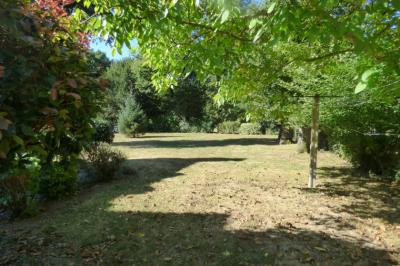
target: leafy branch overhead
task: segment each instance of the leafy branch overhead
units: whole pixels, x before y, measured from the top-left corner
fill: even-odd
[[[238,74],[247,69],[273,73],[280,70],[284,62],[295,64],[305,62],[312,64],[319,61],[339,57],[344,54],[351,54],[372,59],[384,72],[400,74],[399,58],[400,34],[398,28],[400,3],[396,1],[287,1],[238,1],[216,0],[132,1],[128,3],[123,0],[108,1],[100,0],[83,0],[85,7],[93,7],[95,12],[86,24],[89,31],[111,40],[116,49],[120,51],[124,43],[128,45],[132,39],[137,39],[141,53],[156,72],[153,78],[153,83],[160,91],[176,83],[177,78],[180,74],[195,71],[200,79],[206,80],[210,75],[216,76],[219,83],[235,80],[244,87],[249,84],[237,79]],[[283,54],[277,53],[281,46],[289,44],[294,48],[299,45],[306,49],[298,53]],[[256,61],[261,57],[268,57],[268,61],[259,66]],[[77,11],[76,15],[81,21],[85,17],[82,11]],[[373,66],[359,70],[361,74]],[[357,92],[366,85],[358,85]],[[361,80],[363,84],[371,81]]]

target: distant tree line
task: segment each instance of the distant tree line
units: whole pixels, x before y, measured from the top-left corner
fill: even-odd
[[[151,82],[152,70],[144,65],[140,57],[113,62],[103,75],[109,82],[109,90],[107,100],[107,104],[98,120],[106,120],[113,126],[132,136],[145,132],[213,132],[223,121],[245,121],[245,107],[228,103],[217,105],[213,99],[217,91],[215,87],[201,83],[196,79],[196,75],[192,73],[179,79],[178,84],[165,92],[157,92]]]

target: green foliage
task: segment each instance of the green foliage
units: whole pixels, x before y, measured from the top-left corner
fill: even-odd
[[[137,137],[140,135],[145,133],[147,122],[147,118],[140,105],[131,97],[126,100],[125,105],[118,117],[118,126],[119,132],[131,137]]]
[[[262,129],[260,124],[258,123],[242,123],[240,126],[239,131],[238,129],[239,134],[248,135],[258,135],[262,133]]]
[[[0,69],[0,88],[1,92],[0,107],[0,172],[7,172],[10,167],[24,164],[26,158],[34,157],[39,159],[41,165],[46,168],[51,167],[54,161],[69,162],[73,164],[83,147],[90,143],[93,130],[91,122],[98,112],[102,102],[103,94],[97,74],[92,72],[88,60],[88,50],[83,43],[78,26],[67,16],[54,16],[52,9],[41,9],[39,5],[25,1],[7,1],[0,1]],[[61,174],[57,172],[58,179]]]
[[[93,142],[99,142],[112,143],[114,138],[114,126],[110,121],[102,120],[99,119],[94,121],[95,134],[94,134],[93,138]]]
[[[103,75],[108,68],[110,67],[111,63],[111,61],[107,58],[106,54],[100,51],[92,52],[91,50],[87,55],[87,64],[88,62],[90,72],[94,73],[99,76]]]
[[[183,120],[179,122],[179,132],[188,133],[193,133],[198,132],[198,128],[194,126],[191,126],[187,121]]]
[[[221,123],[220,123],[217,128],[218,129],[218,133],[227,134],[237,134],[239,130],[240,126],[241,125],[239,121],[226,121]]]
[[[119,169],[121,165],[126,159],[126,158],[120,151],[116,151],[112,149],[110,145],[105,143],[101,143],[97,145],[92,145],[85,153],[85,158],[89,163],[92,170],[92,173],[96,180],[101,181],[108,181],[114,179],[116,173]]]
[[[50,165],[48,165],[42,169],[38,183],[38,193],[50,199],[58,199],[63,197],[72,195],[75,192],[77,183],[77,168],[76,163],[65,163],[55,162]]]
[[[156,132],[177,132],[181,129],[179,129],[180,118],[173,113],[165,113],[165,114],[158,116],[150,118],[148,123],[148,127],[149,131]]]
[[[394,169],[399,166],[400,158],[398,151],[400,148],[400,142],[397,138],[393,138],[388,136],[362,136],[359,134],[350,134],[341,136],[338,146],[339,152],[343,154],[344,157],[347,158],[356,166],[361,170],[366,172],[371,171],[376,174],[390,176],[394,176]]]
[[[177,131],[186,132],[212,132],[216,125],[223,121],[240,119],[244,117],[244,113],[243,109],[228,103],[223,104],[219,106],[214,103],[213,97],[217,91],[215,87],[201,84],[193,73],[185,77],[180,77],[177,85],[161,94],[157,92],[151,82],[152,70],[145,66],[141,58],[133,58],[112,63],[110,68],[105,72],[105,78],[109,81],[110,85],[108,106],[102,116],[106,120],[116,122],[118,115],[125,104],[126,98],[133,97],[140,106],[148,119],[147,130],[155,132]]]
[[[364,69],[372,62],[364,58],[356,58],[352,56],[341,56],[336,60],[326,61],[322,64],[295,66],[284,67],[282,75],[270,85],[265,85],[268,75],[264,76],[258,75],[257,85],[260,89],[243,99],[252,118],[258,120],[273,120],[285,126],[299,128],[308,127],[311,123],[311,113],[312,97],[302,97],[318,94],[329,97],[322,97],[320,104],[320,128],[328,134],[328,141],[331,146],[340,147],[340,154],[365,171],[370,171],[380,174],[393,174],[393,169],[400,162],[395,150],[398,150],[398,140],[395,136],[400,133],[400,129],[398,125],[399,118],[399,107],[396,100],[392,98],[392,87],[378,88],[395,81],[397,76],[393,73],[387,73],[383,76],[374,76],[374,81],[377,86],[355,96],[354,89],[358,81],[355,77],[359,69]],[[391,133],[385,137],[373,135],[374,131],[382,134]],[[383,67],[375,66],[376,71],[383,71]]]
[[[27,217],[34,216],[38,211],[36,199],[38,177],[40,172],[40,168],[39,161],[35,158],[27,158],[22,165],[18,165],[15,163],[9,167],[9,171],[0,174],[0,205],[11,210],[12,217]]]
[[[397,170],[396,174],[395,175],[395,180],[398,182],[400,182],[400,170]]]
[[[327,112],[322,117],[321,121],[325,128],[331,143],[336,144],[340,152],[354,164],[364,171],[371,171],[377,174],[394,175],[394,171],[400,164],[400,156],[398,152],[400,148],[400,139],[397,132],[400,132],[400,129],[397,121],[400,121],[400,110],[398,105],[390,104],[383,102],[374,102],[378,99],[371,98],[367,101],[363,102],[348,100],[345,109],[340,103],[338,107],[332,102],[330,107],[325,107]]]
[[[211,100],[205,91],[211,89],[201,84],[196,78],[195,74],[191,74],[185,78],[179,78],[177,86],[173,87],[170,91],[166,96],[169,101],[169,105],[175,114],[181,118],[181,120],[186,121],[191,125],[195,125],[203,118],[206,102]]]
[[[107,1],[103,0],[84,0],[98,11],[91,24],[87,22],[88,30],[101,34],[112,36],[116,50],[121,50],[122,45],[133,38],[137,39],[141,53],[155,70],[153,82],[157,89],[166,90],[172,85],[176,85],[180,75],[195,71],[200,80],[206,80],[212,75],[218,77],[215,82],[221,84],[221,96],[226,93],[234,97],[244,96],[257,89],[248,78],[257,78],[257,73],[268,73],[272,82],[279,77],[278,72],[289,63],[294,64],[305,62],[309,64],[347,53],[367,57],[378,64],[383,64],[386,70],[400,73],[398,44],[399,36],[398,26],[400,18],[397,13],[400,7],[397,1],[351,1],[315,1],[311,2],[305,1],[216,1],[212,0],[198,1],[189,0],[152,2],[142,0],[128,3],[124,0]],[[307,49],[297,49],[297,53],[280,53],[279,44],[288,44],[293,40],[292,46],[295,50],[299,43]],[[371,65],[359,70],[360,74],[371,69]],[[268,59],[268,64],[260,64],[260,58]],[[370,85],[369,77],[359,81]],[[106,21],[106,25],[96,22],[101,20]],[[104,10],[115,10],[115,12],[104,12]]]
[[[26,173],[21,172],[16,174],[15,172],[1,178],[0,183],[0,189],[1,195],[0,200],[1,200],[0,204],[10,209],[14,217],[22,215],[29,205],[32,200],[29,190],[30,176]]]
[[[135,79],[133,74],[130,60],[123,60],[121,61],[113,62],[104,74],[104,78],[109,82],[109,89],[107,92],[107,106],[104,111],[102,115],[102,119],[109,121],[114,124],[117,124],[119,114],[121,110],[124,106],[125,102],[128,97],[132,97],[132,94],[135,89]]]

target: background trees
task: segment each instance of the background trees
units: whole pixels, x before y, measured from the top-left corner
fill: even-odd
[[[117,50],[132,38],[137,38],[142,57],[154,70],[152,82],[158,90],[166,90],[171,86],[177,86],[180,76],[194,72],[200,81],[209,81],[219,89],[215,99],[221,103],[229,100],[246,105],[255,118],[271,117],[281,125],[309,125],[309,102],[304,96],[317,94],[338,97],[322,101],[327,107],[321,117],[321,124],[357,166],[369,165],[368,169],[381,172],[398,167],[398,159],[390,166],[382,165],[378,150],[369,146],[373,143],[389,142],[394,149],[390,157],[395,158],[397,144],[398,127],[389,122],[384,127],[377,121],[396,121],[397,101],[400,91],[400,78],[399,45],[400,39],[398,27],[400,17],[397,12],[400,8],[398,1],[305,1],[182,1],[151,2],[148,6],[142,0],[131,4],[127,10],[120,7],[123,2],[87,1],[88,7],[92,4],[99,9],[89,29],[104,36],[109,35]],[[356,114],[356,110],[368,113],[373,111],[382,114],[375,117]],[[351,137],[343,131],[350,132],[359,139],[354,142],[344,140]],[[375,163],[361,163],[361,158],[374,158]],[[385,141],[372,137],[372,132],[378,132]],[[354,92],[363,92],[363,96],[354,96]],[[360,109],[352,108],[360,103]],[[347,123],[342,120],[355,121]],[[351,148],[349,142],[355,145]]]
[[[105,72],[104,77],[109,81],[110,87],[109,93],[107,97],[108,101],[108,105],[104,108],[104,112],[101,119],[109,121],[115,125],[117,124],[118,116],[122,111],[126,109],[125,103],[127,99],[133,99],[132,110],[138,108],[143,111],[146,118],[143,117],[147,131],[163,132],[168,131],[196,131],[211,132],[216,128],[219,123],[229,120],[245,120],[245,112],[243,108],[228,103],[218,106],[213,99],[217,89],[210,85],[200,83],[195,74],[191,74],[186,77],[179,78],[178,85],[160,94],[156,90],[151,81],[153,70],[146,66],[141,58],[134,58],[112,63],[109,69]]]
[[[130,97],[131,98],[127,98],[123,107],[123,108],[119,114],[118,121],[118,128],[119,132],[131,137],[136,137],[144,133],[146,129],[147,119],[140,105],[136,101],[135,99]]]

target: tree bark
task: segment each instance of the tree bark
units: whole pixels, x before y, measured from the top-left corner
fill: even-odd
[[[308,188],[314,188],[315,186],[316,175],[317,161],[318,142],[319,120],[319,102],[320,98],[318,94],[313,97],[312,118],[311,138],[310,151],[310,168]]]
[[[307,142],[306,144],[304,133],[302,128],[299,128],[298,130],[297,147],[297,152],[300,153],[304,153],[309,147],[306,148]]]
[[[279,132],[278,141],[280,145],[285,144],[289,144],[293,143],[293,140],[294,132],[293,128],[282,126],[281,127]]]

